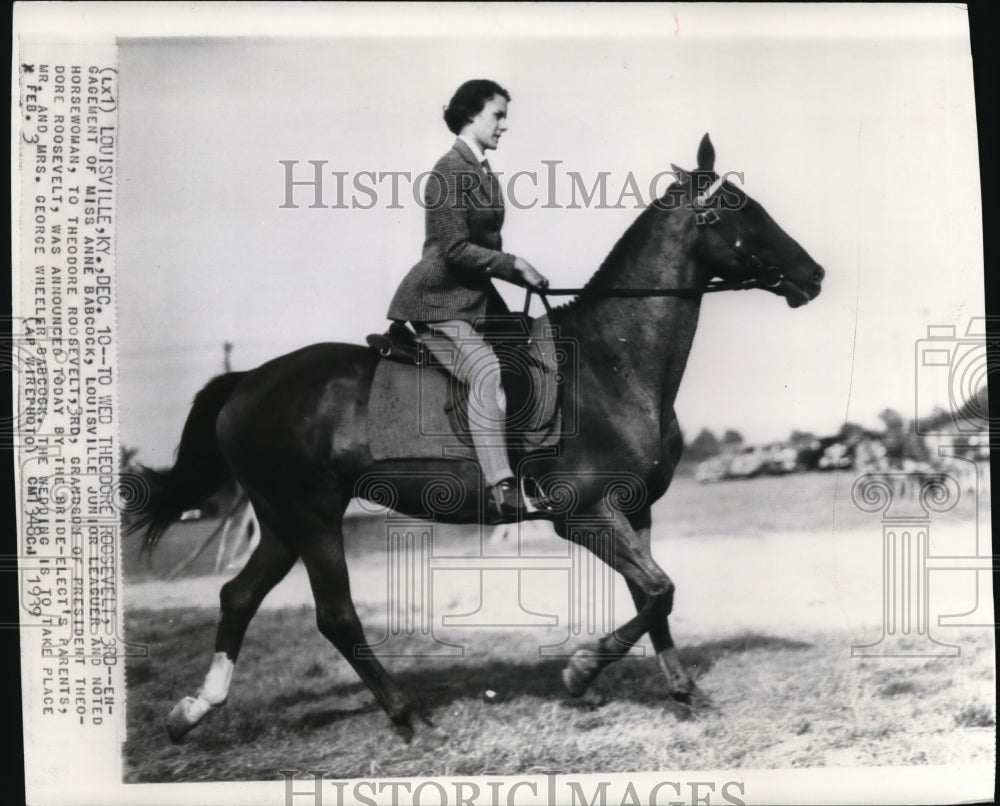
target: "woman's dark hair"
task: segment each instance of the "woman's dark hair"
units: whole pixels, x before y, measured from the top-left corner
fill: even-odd
[[[511,100],[508,92],[496,82],[485,79],[478,79],[465,82],[456,91],[444,111],[444,119],[450,131],[455,134],[459,134],[464,126],[473,118],[481,112],[487,101],[497,95],[504,97],[508,102]]]

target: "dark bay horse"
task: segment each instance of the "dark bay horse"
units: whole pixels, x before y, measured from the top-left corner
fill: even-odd
[[[740,188],[714,172],[714,149],[706,134],[699,147],[697,171],[675,170],[676,182],[631,225],[577,299],[549,313],[562,338],[575,340],[580,355],[564,384],[563,405],[576,407],[579,435],[564,440],[557,454],[529,457],[518,468],[570,495],[571,503],[550,515],[557,534],[582,544],[626,579],[637,614],[593,645],[576,650],[562,676],[569,693],[580,696],[603,667],[624,655],[648,632],[672,696],[684,700],[698,692],[681,663],[668,628],[675,586],[650,554],[650,506],[667,491],[683,444],[673,406],[695,333],[703,292],[722,281],[730,287],[762,287],[785,298],[791,308],[803,305],[818,295],[825,271]],[[376,473],[393,480],[393,510],[417,516],[426,515],[425,479],[437,475],[459,480],[461,488],[438,519],[464,524],[481,520],[484,481],[476,464],[448,458],[374,461],[365,437],[369,391],[379,357],[372,349],[346,344],[316,344],[273,360],[250,372],[225,374],[212,380],[197,396],[184,428],[174,467],[164,473],[149,473],[150,502],[139,525],[152,545],[183,510],[196,506],[230,476],[235,477],[249,494],[261,525],[260,543],[238,575],[223,586],[214,660],[199,692],[177,703],[167,720],[170,737],[177,740],[227,699],[231,676],[246,629],[262,600],[301,557],[306,567],[316,605],[318,627],[352,665],[405,739],[434,726],[413,706],[370,649],[351,598],[341,522],[359,480]],[[609,525],[587,536],[569,529],[570,515]],[[616,477],[629,482],[628,502],[609,492]]]

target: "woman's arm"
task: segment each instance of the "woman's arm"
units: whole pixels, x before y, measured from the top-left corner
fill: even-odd
[[[472,242],[468,219],[471,191],[479,177],[471,170],[457,170],[445,168],[439,164],[434,172],[438,182],[428,182],[425,198],[428,212],[428,230],[438,244],[447,266],[452,269],[499,278],[514,283],[520,282],[523,274],[519,270],[515,256],[496,249],[492,249]]]

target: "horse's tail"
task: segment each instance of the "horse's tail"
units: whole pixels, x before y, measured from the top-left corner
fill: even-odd
[[[215,428],[219,413],[246,372],[231,372],[213,378],[196,396],[184,426],[173,467],[163,473],[144,466],[141,472],[146,483],[146,496],[137,518],[129,528],[129,533],[145,529],[144,542],[149,550],[155,545],[169,526],[180,517],[183,512],[198,506],[219,489],[230,476],[218,445]]]

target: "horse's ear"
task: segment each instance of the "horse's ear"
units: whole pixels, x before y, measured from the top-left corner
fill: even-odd
[[[688,172],[672,163],[671,164],[671,169],[676,178],[676,181],[680,184],[686,184],[689,177]]]
[[[698,169],[701,171],[714,171],[715,154],[715,150],[708,133],[706,133],[701,140],[698,151],[697,158]]]

